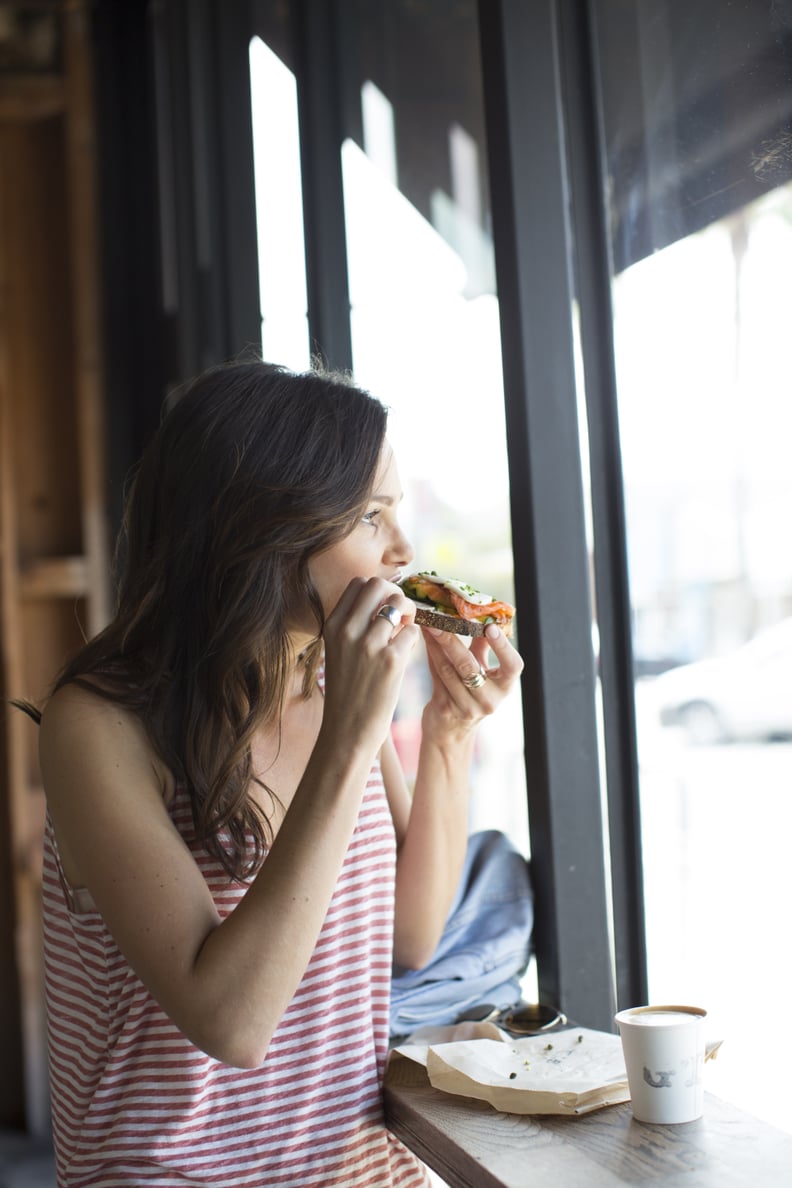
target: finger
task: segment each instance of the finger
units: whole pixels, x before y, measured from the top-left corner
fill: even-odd
[[[413,624],[403,623],[400,627],[395,630],[389,642],[389,647],[395,652],[407,659],[417,644],[420,637],[420,629]]]
[[[349,582],[328,618],[338,623],[344,622],[351,623],[353,632],[360,635],[368,629],[378,612],[386,603],[394,606],[399,615],[399,622],[414,620],[415,607],[399,587],[385,579],[356,577]],[[395,615],[393,624],[389,626],[387,619],[380,619],[379,623],[383,631],[396,625]]]
[[[496,624],[489,624],[486,629],[484,636],[473,641],[473,650],[477,658],[487,670],[490,676],[504,683],[510,683],[519,676],[525,666],[522,658],[501,629]],[[498,664],[493,667],[488,667],[489,648],[494,654]]]
[[[334,618],[343,619],[348,617],[354,610],[363,596],[366,583],[363,577],[355,577],[350,580],[331,610],[327,615],[327,619]]]
[[[375,612],[372,621],[375,625],[379,620],[385,623],[392,629],[400,626],[402,618],[401,611],[392,603],[386,600]]]
[[[480,666],[473,672],[461,677],[463,685],[470,692],[475,692],[482,688],[488,679],[488,673]]]
[[[458,637],[446,633],[426,638],[427,656],[434,661],[433,666],[436,677],[457,706],[463,710],[473,702],[481,712],[488,713],[510,692],[523,667],[522,659],[499,628],[489,624],[484,637],[476,637],[467,643]],[[485,680],[481,680],[479,673],[483,673]]]
[[[387,639],[392,641],[406,626],[412,626],[415,612],[414,604],[403,595],[401,590],[388,596],[387,600],[379,605],[371,617],[372,630],[385,633]]]
[[[471,653],[485,670],[489,671],[492,660],[492,651],[488,641],[484,636],[475,638],[472,642],[470,649]],[[495,667],[497,667],[497,657],[496,662]]]
[[[354,579],[360,583],[357,602],[362,610],[367,610],[369,617],[373,617],[379,608],[387,603],[396,607],[399,611],[402,618],[413,619],[415,611],[414,604],[406,596],[400,587],[391,582],[381,578]]]
[[[444,654],[458,676],[464,680],[473,676],[481,670],[486,671],[489,652],[489,643],[482,637],[471,637],[448,632],[436,632],[430,628],[423,629],[430,637],[429,648],[436,641],[438,649]]]
[[[456,637],[443,633],[445,639],[430,637],[426,642],[426,648],[431,670],[442,683],[450,695],[458,702],[463,702],[468,695],[481,687],[485,670],[476,655]]]

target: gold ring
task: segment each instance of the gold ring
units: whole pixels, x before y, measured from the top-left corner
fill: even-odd
[[[467,688],[472,690],[480,688],[485,682],[487,678],[486,674],[482,670],[467,677],[463,678],[463,683]]]
[[[389,603],[384,603],[376,613],[376,617],[387,619],[393,628],[400,624],[402,616],[398,609],[393,605]]]

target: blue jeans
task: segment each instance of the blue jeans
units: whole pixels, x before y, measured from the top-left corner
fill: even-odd
[[[460,883],[442,936],[430,964],[416,971],[393,967],[390,1025],[391,1036],[404,1036],[421,1026],[453,1023],[463,1011],[484,1002],[503,1009],[520,1000],[520,979],[530,958],[533,921],[533,894],[527,862],[504,835],[497,831],[486,831],[470,836]]]

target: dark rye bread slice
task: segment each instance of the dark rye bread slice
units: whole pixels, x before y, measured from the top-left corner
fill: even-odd
[[[474,637],[483,635],[486,625],[480,622],[465,620],[458,616],[439,611],[427,606],[416,603],[416,612],[415,621],[417,625],[434,627],[440,630],[460,635]]]

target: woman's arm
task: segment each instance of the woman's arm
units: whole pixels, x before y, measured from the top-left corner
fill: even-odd
[[[397,832],[398,849],[394,933],[394,962],[406,968],[422,968],[430,959],[439,941],[458,882],[467,843],[468,803],[470,757],[474,737],[472,733],[446,748],[435,748],[429,739],[422,735],[418,772],[411,802],[393,743],[386,744],[381,755],[382,768]]]
[[[388,729],[406,662],[418,632],[408,624],[393,641],[387,620],[371,620],[384,598],[397,602],[390,583],[353,582],[328,620],[328,673],[323,724],[304,773],[265,862],[238,907],[221,923],[202,875],[170,819],[163,800],[164,773],[139,722],[130,714],[78,686],[60,689],[44,712],[41,731],[42,770],[52,819],[69,877],[88,890],[126,959],[178,1027],[199,1047],[227,1063],[252,1068],[263,1061],[272,1035],[293,996],[313,952],[357,818],[370,767]]]
[[[513,687],[524,664],[499,628],[489,627],[484,639],[474,639],[469,649],[455,635],[425,629],[427,655],[433,679],[433,694],[423,713],[418,769],[411,805],[392,742],[384,748],[381,759],[399,843],[397,874],[394,961],[408,968],[420,969],[430,960],[440,938],[458,884],[467,845],[469,779],[477,726],[494,710]],[[477,689],[468,689],[462,681],[482,667],[489,679]],[[490,646],[499,664],[488,669],[486,662]]]

